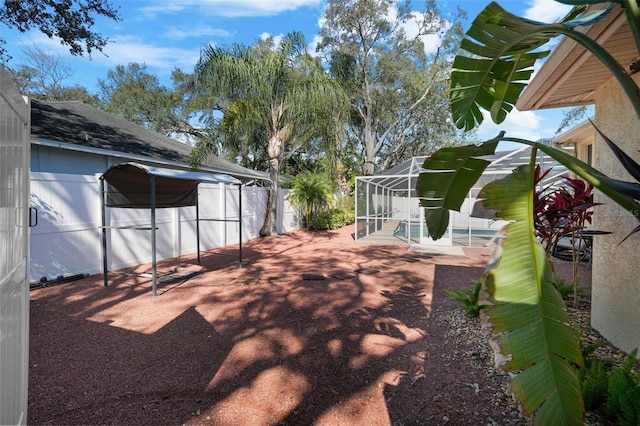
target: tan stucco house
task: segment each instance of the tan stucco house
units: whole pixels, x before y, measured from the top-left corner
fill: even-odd
[[[524,92],[516,106],[521,111],[592,104],[596,106],[593,120],[600,130],[638,162],[640,162],[640,121],[625,94],[610,72],[594,56],[571,40],[565,38],[557,46]],[[605,204],[594,209],[594,228],[614,232],[610,235],[597,236],[594,241],[592,283],[592,326],[614,345],[627,352],[640,347],[640,235],[636,234],[621,244],[622,239],[639,224],[635,217],[597,191],[595,200]],[[583,31],[601,45],[615,57],[621,66],[628,70],[630,64],[640,56],[621,7],[617,7],[602,20]],[[591,160],[593,166],[611,177],[628,181],[633,181],[598,135],[588,128],[588,121],[581,129],[579,125],[564,142],[573,140],[578,158]],[[633,75],[635,82],[640,83],[640,72]],[[607,7],[608,3],[593,6],[599,8]]]
[[[574,156],[588,164],[593,166],[593,159],[596,131],[592,124],[587,120],[556,136],[552,140],[552,144],[557,148],[571,152]]]

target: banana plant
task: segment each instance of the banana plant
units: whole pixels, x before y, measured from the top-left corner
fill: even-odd
[[[442,149],[426,160],[416,186],[431,238],[438,239],[445,233],[449,219],[449,210],[459,210],[465,196],[490,163],[481,156],[493,153],[499,141],[519,142],[532,146],[532,157],[529,165],[520,167],[508,176],[485,186],[478,197],[484,210],[508,221],[497,259],[489,265],[485,274],[485,286],[491,306],[485,312],[497,334],[496,359],[505,370],[517,372],[511,387],[527,415],[533,415],[535,424],[582,424],[584,412],[581,393],[575,369],[583,364],[576,337],[568,322],[563,301],[552,285],[551,269],[542,246],[535,237],[533,211],[535,152],[539,149],[555,159],[630,212],[640,212],[640,184],[612,179],[571,155],[539,143],[507,137],[503,133],[481,145]],[[627,71],[604,49],[576,28],[595,23],[618,5],[622,7],[630,24],[636,45],[640,47],[640,10],[637,0],[617,0],[604,10],[589,10],[587,6],[602,1],[558,0],[562,3],[576,5],[559,23],[547,24],[521,18],[509,13],[496,3],[490,3],[473,22],[460,46],[464,53],[455,58],[451,76],[450,99],[452,116],[458,128],[471,130],[483,121],[482,109],[489,111],[493,122],[501,123],[512,109],[532,75],[534,61],[548,56],[543,46],[552,38],[563,34],[584,46],[610,69],[640,117],[640,90]],[[606,142],[633,177],[640,180],[640,167],[605,136]],[[640,225],[629,234],[640,231]]]

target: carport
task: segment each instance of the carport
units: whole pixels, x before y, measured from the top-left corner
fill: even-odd
[[[157,272],[156,249],[156,208],[173,208],[194,206],[196,210],[197,259],[200,264],[200,221],[214,221],[239,222],[240,243],[239,248],[239,268],[242,268],[242,224],[241,181],[231,176],[224,174],[201,173],[175,169],[153,167],[138,163],[128,162],[116,165],[108,169],[100,178],[100,185],[102,209],[102,239],[103,273],[104,287],[108,287],[107,236],[107,229],[128,229],[142,231],[151,231],[152,273],[151,276],[153,297],[157,297]],[[198,186],[201,182],[214,183],[220,183],[238,186],[238,203],[240,210],[239,219],[215,218],[200,218],[198,203]],[[110,226],[106,223],[107,219],[106,207],[113,208],[127,208],[150,209],[150,224],[146,226]]]

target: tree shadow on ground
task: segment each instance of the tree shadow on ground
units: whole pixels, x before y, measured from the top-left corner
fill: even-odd
[[[432,319],[434,301],[443,302],[433,290],[434,259],[400,260],[407,256],[406,247],[330,245],[326,238],[313,243],[304,236],[293,239],[278,237],[278,244],[261,240],[247,250],[250,267],[241,271],[229,256],[214,256],[203,261],[204,273],[152,300],[148,282],[131,285],[132,278],[114,277],[108,290],[101,287],[101,277],[94,277],[55,288],[43,289],[33,297],[31,315],[31,372],[29,394],[30,423],[195,424],[387,424],[391,421],[415,417],[423,407],[408,408],[400,403],[404,391],[411,391],[428,369],[429,346],[444,338]],[[380,268],[379,272],[342,280],[329,277],[332,270],[354,271],[359,268]],[[320,271],[324,279],[302,280],[302,272]],[[249,285],[240,280],[245,273],[259,277]],[[276,246],[280,256],[260,256]],[[273,281],[268,278],[275,275],[291,278]]]

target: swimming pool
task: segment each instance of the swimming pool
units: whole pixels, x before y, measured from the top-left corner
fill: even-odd
[[[452,231],[452,238],[455,239],[468,238],[470,231],[471,236],[488,240],[495,236],[498,231],[497,229],[472,229],[470,230],[466,228],[454,228]],[[401,221],[394,232],[394,236],[407,238],[407,221]],[[420,238],[420,223],[416,222],[412,222],[410,225],[410,238],[415,239]],[[428,237],[428,233],[425,225],[423,229],[424,232],[423,237]],[[442,238],[448,238],[448,229]]]

